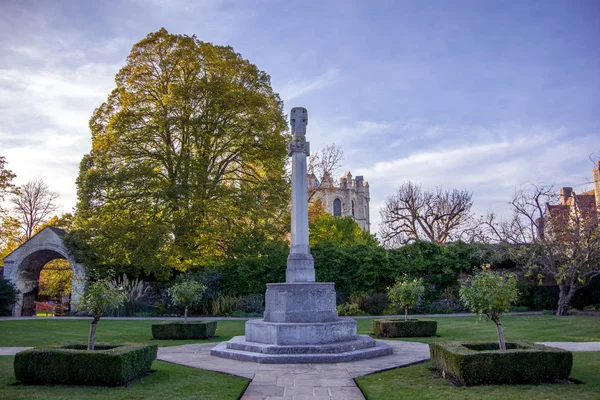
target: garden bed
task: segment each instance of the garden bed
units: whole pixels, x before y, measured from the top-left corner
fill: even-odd
[[[452,378],[463,385],[504,384],[535,384],[560,381],[568,378],[572,367],[573,357],[571,352],[524,341],[506,342],[507,351],[500,351],[497,342],[460,342],[434,343],[430,344],[430,351],[433,367],[442,372],[444,376]]]
[[[399,337],[424,337],[435,336],[437,329],[437,321],[426,319],[375,319],[372,321],[373,333],[378,337],[390,338]]]
[[[56,346],[40,347],[17,353],[14,360],[14,369],[16,378],[24,384],[59,384],[116,386],[123,385],[148,373],[157,355],[157,345],[130,344],[120,345],[97,344],[94,350],[90,351],[86,350],[86,345],[73,344]]]
[[[185,323],[182,321],[176,321],[152,325],[152,334],[155,339],[180,340],[193,339],[207,339],[215,336],[217,325],[217,321],[189,321]]]

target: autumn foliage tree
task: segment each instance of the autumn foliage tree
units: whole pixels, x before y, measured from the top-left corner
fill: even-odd
[[[231,48],[202,42],[193,36],[174,35],[161,28],[133,46],[125,65],[116,76],[116,87],[91,118],[92,150],[81,162],[77,183],[79,199],[76,218],[77,231],[70,238],[70,245],[79,258],[96,265],[129,266],[128,273],[135,276],[142,272],[159,278],[169,276],[173,268],[182,270],[237,251],[247,251],[262,241],[284,236],[289,188],[285,171],[287,136],[282,101],[270,86],[270,77]]]

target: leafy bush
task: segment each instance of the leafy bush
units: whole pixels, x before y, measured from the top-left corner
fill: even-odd
[[[366,315],[366,313],[360,309],[358,305],[354,303],[347,303],[337,306],[337,311],[339,316],[361,316]]]
[[[3,279],[0,279],[0,316],[11,316],[11,311],[10,306],[15,303],[17,296],[18,292],[17,288],[13,285],[11,281]]]
[[[236,310],[234,311],[242,311],[246,313],[263,313],[265,308],[264,304],[265,300],[264,299],[264,295],[260,294],[253,294],[241,297],[237,303]]]
[[[536,384],[567,379],[572,367],[572,353],[562,350],[524,341],[506,343],[507,351],[499,351],[499,343],[491,342],[438,342],[430,344],[430,351],[433,367],[465,385],[504,384]]]
[[[426,337],[435,336],[437,329],[437,321],[426,319],[410,319],[406,320],[402,319],[375,319],[372,321],[373,333],[378,337]]]
[[[217,321],[191,321],[184,323],[181,321],[176,321],[172,322],[168,322],[152,325],[152,334],[155,339],[177,340],[196,339],[207,339],[215,336],[217,325]]]
[[[234,312],[240,299],[235,296],[223,295],[211,301],[211,315],[225,315],[230,314]]]
[[[151,366],[157,355],[157,345],[130,344],[124,345],[110,345],[98,344],[95,351],[86,351],[86,345],[80,345],[68,345],[41,347],[17,353],[14,360],[14,369],[16,378],[24,384],[54,384],[118,386],[140,377],[149,372]]]
[[[529,308],[525,306],[510,306],[509,312],[525,312],[529,311]]]
[[[537,310],[550,309],[557,309],[558,307],[559,290],[558,286],[521,285],[518,288],[519,296],[515,305],[529,307],[527,308]]]
[[[375,293],[366,296],[364,303],[364,310],[370,315],[382,315],[385,309],[389,306],[389,302],[386,294],[382,293]]]
[[[543,310],[542,313],[542,315],[547,315],[545,316],[551,315],[555,315],[555,312],[551,310]]]

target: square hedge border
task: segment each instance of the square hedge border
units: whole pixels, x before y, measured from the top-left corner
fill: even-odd
[[[506,342],[507,351],[499,351],[498,342],[439,342],[430,344],[430,353],[432,366],[466,386],[490,384],[534,384],[554,382],[567,379],[571,371],[573,360],[571,352],[526,341]]]
[[[372,324],[373,332],[376,337],[392,338],[399,337],[428,337],[436,335],[437,327],[437,321],[426,319],[410,319],[406,320],[397,318],[389,318],[387,319],[373,319]]]
[[[16,378],[25,385],[42,384],[62,384],[100,386],[117,386],[125,384],[148,373],[157,355],[157,345],[133,344],[114,345],[106,344],[97,344],[94,350],[90,351],[86,350],[87,346],[82,344],[72,344],[70,345],[63,345],[40,347],[17,353],[14,360],[14,370]]]
[[[215,336],[217,325],[217,321],[213,320],[214,321],[188,321],[186,324],[182,321],[167,322],[159,324],[152,324],[152,334],[154,339],[176,340],[197,339],[207,339]]]

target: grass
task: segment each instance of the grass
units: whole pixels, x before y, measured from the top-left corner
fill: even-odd
[[[556,341],[600,341],[600,317],[579,315],[561,317],[538,315],[528,315],[524,316],[502,316],[502,324],[506,340],[529,340],[537,342]],[[430,318],[438,321],[437,336],[426,338],[399,338],[399,340],[416,341],[424,343],[430,343],[438,341],[475,340],[497,341],[497,335],[495,326],[491,321],[473,316],[465,317],[450,317]],[[357,319],[358,332],[362,334],[368,334],[372,332],[372,319]]]
[[[249,381],[243,378],[157,361],[153,362],[153,372],[129,386],[114,388],[53,385],[41,386],[25,386],[18,383],[13,373],[13,363],[14,357],[2,356],[0,360],[0,399],[29,399],[42,398],[46,400],[79,399],[91,400],[100,399],[124,400],[147,399],[177,399],[234,400],[239,399],[246,388]]]
[[[583,383],[581,384],[509,385],[493,385],[466,387],[457,387],[430,370],[431,366],[430,362],[357,378],[356,381],[368,400],[398,399],[403,398],[421,400],[446,399],[477,400],[481,399],[494,400],[537,400],[572,399],[583,400],[590,399],[600,400],[600,352],[586,352],[584,353],[574,353],[574,364],[571,377]]]
[[[400,398],[423,399],[562,399],[566,398],[589,399],[600,399],[600,352],[587,353],[574,353],[574,366],[571,377],[585,384],[496,386],[457,388],[429,370],[431,364],[427,363],[380,373],[357,379],[359,385],[369,400]],[[157,371],[127,388],[101,388],[54,386],[12,386],[15,382],[12,365],[12,357],[0,357],[0,398],[21,399],[37,398],[56,399],[68,398],[92,400],[96,398],[133,399],[171,398],[238,399],[245,387],[247,380],[216,373],[156,361],[153,366]],[[557,341],[600,341],[600,318],[591,316],[572,316],[562,317],[537,315],[533,316],[507,316],[502,319],[506,340]],[[41,319],[0,321],[0,346],[33,346],[87,341],[89,319],[76,320],[55,318]],[[98,326],[97,342],[116,343],[131,342],[157,344],[163,346],[208,342],[197,340],[154,340],[151,335],[151,325],[161,321],[135,320],[101,320]],[[430,343],[436,341],[471,340],[497,340],[495,326],[489,321],[471,316],[467,317],[446,317],[434,318],[438,323],[437,337],[428,338],[407,338],[401,339]],[[244,335],[244,320],[220,320],[218,324],[215,341],[229,340],[232,336]],[[369,334],[372,330],[371,319],[357,319],[358,333]]]
[[[0,321],[0,347],[36,346],[80,342],[87,342],[90,323],[90,319],[86,318],[80,320],[53,318],[47,319],[20,320],[12,320]],[[104,320],[100,319],[96,333],[96,341],[106,343],[140,343],[157,344],[161,346],[168,346],[229,340],[234,336],[244,334],[244,320],[218,321],[216,334],[215,338],[207,340],[156,340],[152,338],[151,325],[162,322],[158,320],[154,321],[144,320]]]

